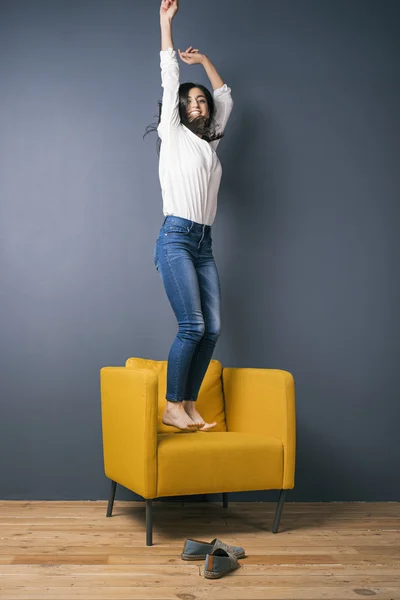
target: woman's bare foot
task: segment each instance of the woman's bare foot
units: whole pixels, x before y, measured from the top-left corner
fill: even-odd
[[[199,425],[195,423],[187,413],[184,408],[182,402],[173,402],[167,401],[165,410],[162,419],[163,424],[173,426],[181,430],[188,431],[198,431]]]
[[[197,424],[199,428],[199,431],[207,431],[212,428],[216,426],[216,422],[212,423],[206,423],[199,413],[196,408],[196,401],[186,400],[182,403],[186,412],[193,421],[193,422]]]

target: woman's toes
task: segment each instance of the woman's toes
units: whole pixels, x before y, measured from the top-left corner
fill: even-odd
[[[209,423],[205,423],[204,426],[199,429],[199,431],[207,431],[215,427],[217,423],[215,422],[210,424]]]

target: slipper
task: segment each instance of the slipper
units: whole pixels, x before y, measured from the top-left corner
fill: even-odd
[[[204,577],[208,579],[217,579],[240,567],[236,556],[228,552],[221,548],[217,548],[207,555],[204,570]]]
[[[184,560],[205,560],[207,553],[212,553],[214,549],[220,548],[233,555],[237,558],[242,558],[245,556],[245,552],[243,548],[234,546],[229,546],[223,542],[218,538],[216,538],[210,542],[206,542],[192,539],[186,539],[181,557]]]

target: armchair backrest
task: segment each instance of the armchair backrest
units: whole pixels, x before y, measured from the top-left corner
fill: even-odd
[[[211,431],[215,432],[226,431],[226,425],[222,384],[222,365],[218,360],[212,359],[209,365],[200,389],[197,404],[198,409],[203,418],[208,422],[217,421],[217,426]],[[176,429],[172,427],[164,425],[161,420],[165,407],[166,401],[167,361],[159,361],[135,357],[131,357],[126,360],[125,367],[136,369],[146,368],[154,369],[158,376],[158,433],[177,433]]]

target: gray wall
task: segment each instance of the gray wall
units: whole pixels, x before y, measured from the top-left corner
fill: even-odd
[[[182,49],[192,45],[209,55],[232,90],[235,106],[219,151],[224,170],[213,236],[223,295],[223,331],[214,355],[225,366],[281,368],[292,372],[296,380],[298,436],[296,484],[290,500],[400,500],[399,419],[398,363],[399,357],[399,112],[400,100],[398,3],[389,1],[327,0],[201,0],[181,0],[181,10],[174,22],[174,43]],[[0,497],[4,499],[104,499],[109,487],[103,472],[98,369],[105,365],[122,365],[130,355],[166,359],[176,331],[175,318],[153,263],[153,248],[163,219],[155,134],[142,138],[146,125],[154,121],[161,94],[159,59],[159,0],[138,3],[128,0],[1,0],[0,5],[0,318],[1,346]],[[181,79],[209,83],[201,67],[181,64]],[[237,495],[236,499],[274,499],[275,492]],[[119,497],[135,497],[122,490]]]

